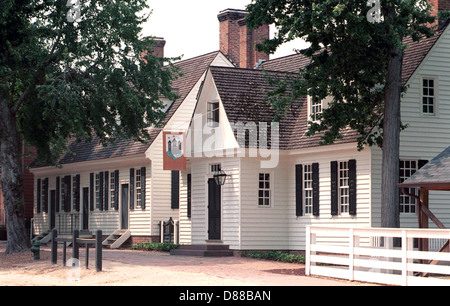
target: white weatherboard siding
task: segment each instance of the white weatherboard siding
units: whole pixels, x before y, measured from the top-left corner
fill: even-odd
[[[312,148],[298,151],[289,156],[289,164],[287,175],[289,177],[288,186],[288,195],[289,207],[288,211],[289,229],[289,249],[294,250],[305,250],[305,240],[306,226],[312,224],[338,226],[352,226],[363,227],[370,226],[371,217],[370,212],[371,197],[370,172],[371,151],[368,147],[361,151],[357,150],[355,142],[350,144],[336,145]],[[347,161],[351,159],[356,159],[357,191],[357,212],[355,217],[348,214],[340,214],[337,216],[331,216],[331,188],[330,161]],[[319,210],[320,214],[318,217],[311,215],[296,216],[295,185],[295,164],[304,164],[319,163]]]
[[[430,160],[450,145],[450,52],[450,29],[448,27],[419,66],[408,82],[408,88],[401,101],[401,122],[409,126],[401,132],[400,140],[400,160]],[[373,203],[372,210],[373,221],[371,225],[378,228],[381,224],[381,177],[382,153],[379,148],[372,148],[372,199]],[[449,192],[430,191],[429,200],[430,209],[443,224],[450,228],[450,214],[448,198]],[[437,110],[435,115],[422,115],[422,78],[433,78],[435,82],[435,90]],[[400,213],[401,227],[410,227],[414,228],[418,226],[416,213]],[[434,224],[430,219],[429,226],[435,228]]]
[[[121,167],[115,167],[110,164],[103,167],[99,166],[92,166],[90,170],[76,171],[73,166],[68,167],[67,171],[64,166],[58,170],[45,173],[35,172],[35,186],[37,186],[37,179],[42,179],[49,178],[49,212],[50,210],[50,191],[56,189],[56,176],[61,178],[66,175],[72,175],[72,177],[78,174],[80,175],[80,223],[78,228],[82,228],[82,213],[83,205],[82,192],[83,188],[90,188],[90,173],[94,173],[119,170],[119,207],[117,211],[110,207],[111,202],[108,198],[108,210],[101,211],[94,206],[94,210],[89,212],[89,231],[94,232],[98,229],[102,230],[104,235],[108,235],[121,227],[120,215],[122,199],[121,188],[121,184],[129,184],[130,168],[139,168],[146,165],[146,209],[136,208],[136,200],[134,201],[136,209],[129,211],[129,227],[132,231],[134,235],[150,235],[148,224],[150,220],[151,192],[151,177],[150,179],[151,168],[150,164],[129,164],[127,167],[122,165],[127,161],[121,161]],[[35,206],[34,221],[34,227],[35,233],[40,233],[45,230],[49,229],[50,218],[49,213],[42,212],[38,214]],[[58,215],[67,214],[60,207],[60,212],[56,214],[56,224],[58,224]],[[35,193],[34,198],[35,203],[37,202]],[[74,210],[73,213],[79,213]],[[73,195],[70,199],[73,200]]]
[[[167,221],[171,216],[173,220],[181,221],[180,226],[181,233],[186,232],[190,225],[190,220],[186,217],[180,220],[179,209],[171,209],[171,171],[163,170],[163,133],[161,132],[154,141],[146,153],[147,158],[152,159],[152,177],[153,181],[152,188],[152,198],[151,225],[147,224],[147,227],[151,227],[153,234],[151,235],[159,234],[160,229],[158,223],[161,221]],[[184,132],[188,130],[197,101],[197,95],[206,73],[206,71],[198,80],[170,120],[168,122],[164,128],[165,131],[182,131]],[[223,66],[230,66],[231,64],[220,52],[210,65]],[[180,209],[186,203],[182,193],[184,189],[182,187],[183,177],[180,178]]]
[[[230,249],[240,249],[239,239],[241,220],[239,208],[240,180],[239,174],[240,170],[240,165],[239,158],[218,158],[216,159],[197,159],[191,162],[192,186],[192,216],[191,220],[192,232],[192,244],[205,244],[208,239],[208,195],[207,180],[214,175],[210,171],[210,164],[221,164],[221,167],[227,175],[226,184],[222,186],[221,221],[221,235],[223,243],[230,245]]]

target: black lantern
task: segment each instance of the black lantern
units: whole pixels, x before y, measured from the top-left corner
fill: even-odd
[[[220,170],[216,172],[213,177],[214,177],[216,184],[221,186],[225,184],[226,179],[227,175],[223,170]]]

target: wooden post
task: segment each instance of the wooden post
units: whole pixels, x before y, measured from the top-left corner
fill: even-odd
[[[56,228],[53,228],[52,231],[52,241],[51,256],[51,260],[52,264],[57,264],[57,239],[56,241],[57,236],[57,232]]]
[[[425,228],[425,229],[429,228],[429,225],[428,216],[424,213],[423,208],[428,209],[429,205],[429,193],[428,189],[422,187],[418,190],[420,190],[420,204],[421,208],[419,212],[419,223],[421,228]],[[426,238],[421,238],[419,242],[419,251],[428,251],[428,239]]]
[[[79,237],[79,230],[77,229],[76,228],[73,232],[72,245],[73,243],[73,253],[72,258],[79,259],[79,246],[77,242],[77,240]]]
[[[97,230],[96,237],[96,271],[98,272],[102,271],[102,232],[101,230]]]
[[[66,265],[66,256],[67,244],[65,240],[63,243],[63,265]]]
[[[89,243],[87,243],[85,244],[86,248],[86,252],[85,265],[86,269],[90,268],[89,267]]]

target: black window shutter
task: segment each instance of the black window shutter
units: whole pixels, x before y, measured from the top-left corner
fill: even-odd
[[[50,179],[46,178],[42,181],[42,189],[43,193],[42,204],[42,211],[46,213],[48,213],[48,201],[49,199],[48,194],[49,180]]]
[[[302,216],[303,214],[303,165],[298,163],[295,167],[295,171],[296,197],[296,216]]]
[[[174,209],[178,209],[179,207],[179,171],[172,171],[171,186],[171,208]]]
[[[352,215],[356,215],[357,207],[357,185],[356,164],[356,160],[352,159],[354,160],[349,160],[348,164],[349,166],[349,214]]]
[[[191,218],[191,184],[191,173],[187,174],[187,217],[190,218]]]
[[[60,210],[60,176],[56,177],[56,187],[55,198],[56,196],[55,203],[55,208],[56,212],[59,212]]]
[[[109,194],[109,173],[110,172],[106,171],[104,173],[104,210],[108,210]]]
[[[330,165],[331,171],[331,215],[334,215],[332,216],[338,215],[338,165],[337,161],[332,161]]]
[[[115,176],[115,191],[114,199],[115,197],[114,209],[117,210],[118,210],[119,196],[119,170],[115,170],[114,174]]]
[[[318,216],[320,215],[319,202],[319,163],[313,163],[312,166],[312,178],[313,198],[313,214],[314,216]]]
[[[141,167],[141,208],[144,209],[146,208],[146,167]]]
[[[94,184],[94,173],[90,173],[90,210],[93,211],[95,206],[94,203],[94,198],[95,200],[94,193],[95,195]]]
[[[102,212],[104,209],[103,205],[104,201],[104,195],[103,191],[104,177],[103,172],[100,172],[99,175],[99,202],[100,200],[99,208]]]
[[[67,177],[66,175],[64,179],[65,187],[65,200],[64,211],[66,212],[70,212],[71,210],[71,177],[69,174]]]
[[[135,187],[134,178],[135,180],[134,173],[134,168],[130,168],[130,191],[129,189],[130,194],[129,205],[130,210],[133,210],[134,208],[134,185]]]
[[[41,212],[41,194],[42,196],[41,189],[41,179],[37,179],[37,183],[36,200],[36,212],[39,213]]]
[[[78,213],[80,210],[80,176],[79,174],[75,176],[76,181],[75,190],[75,195],[76,199],[75,200],[75,208]]]

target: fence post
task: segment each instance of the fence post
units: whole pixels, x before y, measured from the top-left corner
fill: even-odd
[[[349,280],[352,281],[354,280],[354,238],[354,230],[355,229],[351,228],[349,230]]]
[[[403,285],[406,286],[408,285],[408,259],[407,254],[408,256],[408,249],[407,234],[406,230],[402,230],[402,271],[403,281]]]
[[[52,236],[51,259],[52,264],[57,264],[57,239],[56,241],[57,235],[57,230],[58,229],[54,228],[52,230]]]
[[[79,246],[77,242],[77,240],[79,237],[79,230],[77,229],[76,228],[73,232],[73,236],[72,240],[73,248],[72,258],[78,259],[79,261]]]
[[[102,271],[102,230],[97,230],[96,237],[96,271],[98,272]]]
[[[308,226],[306,228],[306,255],[305,253],[306,259],[305,275],[309,276],[311,273],[310,269],[311,269],[311,228],[312,227]]]

